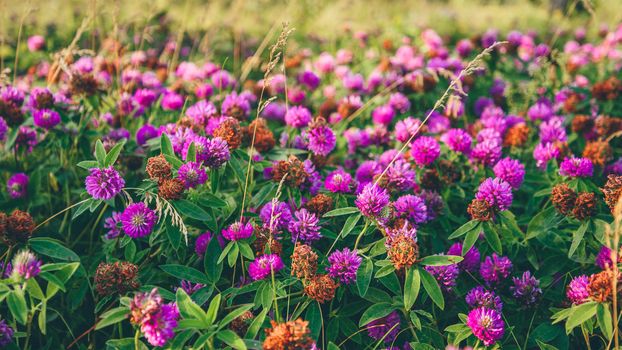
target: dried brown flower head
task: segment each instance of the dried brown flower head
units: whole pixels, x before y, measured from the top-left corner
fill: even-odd
[[[304,293],[310,298],[320,303],[324,303],[333,299],[335,296],[336,289],[340,285],[329,276],[325,274],[323,275],[317,275],[309,279],[306,284],[304,288]]]
[[[603,166],[612,158],[613,152],[611,147],[607,141],[592,141],[588,142],[584,149],[582,156],[591,160],[594,164],[599,166]]]
[[[575,218],[582,221],[586,220],[595,215],[596,211],[596,207],[597,203],[596,198],[594,193],[584,192],[580,192],[577,197],[572,213]]]
[[[171,178],[172,172],[172,166],[168,162],[163,154],[154,157],[150,157],[147,162],[146,171],[149,177],[154,181],[158,182]]]
[[[572,123],[572,131],[576,133],[582,133],[590,131],[593,127],[594,126],[594,122],[589,115],[577,115],[573,118]]]
[[[574,207],[577,196],[577,193],[573,190],[566,184],[562,183],[554,186],[551,192],[551,201],[558,212],[564,215],[570,215]]]
[[[304,163],[294,156],[290,156],[287,161],[280,161],[273,167],[272,172],[273,180],[278,183],[285,177],[284,184],[291,187],[298,187],[304,183],[309,175],[304,168]]]
[[[124,261],[122,262],[117,261],[113,263],[100,263],[95,274],[95,286],[97,293],[101,296],[105,296],[117,294],[122,295],[129,291],[136,290],[140,285],[138,278],[138,267],[132,263]]]
[[[603,81],[594,84],[591,91],[593,96],[597,99],[602,101],[609,100],[613,100],[617,98],[619,94],[620,90],[622,86],[620,82],[617,78],[613,76]]]
[[[612,294],[612,283],[615,278],[613,270],[608,269],[592,275],[589,278],[588,291],[590,296],[594,301],[602,303],[611,300]],[[619,275],[615,282],[619,285]],[[620,291],[619,287],[617,291]]]
[[[161,197],[168,200],[176,200],[181,198],[185,189],[183,181],[177,178],[173,178],[169,179],[165,179],[160,182],[158,188],[158,192]]]
[[[421,177],[420,184],[423,189],[438,191],[442,188],[442,182],[439,174],[436,168],[431,169],[425,169]]]
[[[519,123],[509,128],[505,135],[504,140],[504,146],[517,147],[524,145],[528,138],[530,129],[525,123]]]
[[[77,95],[82,95],[91,96],[98,92],[99,87],[96,78],[91,74],[82,74],[75,72],[71,75],[70,82],[70,90],[72,94]]]
[[[615,118],[607,116],[599,115],[596,119],[594,123],[595,130],[597,134],[601,137],[607,137],[616,132],[619,131],[622,126],[622,120],[619,118]]]
[[[337,112],[338,110],[338,106],[334,99],[328,98],[330,99],[325,100],[320,106],[318,111],[319,115],[325,118],[329,118],[331,114]]]
[[[601,190],[603,192],[605,201],[609,208],[613,211],[617,203],[622,195],[622,175],[609,174],[607,180],[607,182]]]
[[[219,137],[226,141],[230,149],[237,149],[241,145],[242,141],[242,130],[239,123],[236,119],[231,117],[225,118],[213,132],[213,137]]]
[[[266,253],[266,247],[269,247],[271,253],[279,255],[282,253],[282,244],[276,239],[265,229],[259,229],[256,233],[256,238],[253,244],[253,248],[257,256],[262,255]]]
[[[417,244],[413,238],[402,235],[398,235],[391,238],[390,237],[389,248],[387,252],[387,256],[392,262],[396,270],[399,270],[403,268],[412,266],[417,260],[419,256],[419,249]]]
[[[334,208],[334,204],[333,199],[329,196],[325,194],[318,194],[309,200],[304,206],[307,209],[311,212],[320,216],[321,216]]]
[[[24,122],[24,116],[20,108],[11,102],[0,99],[0,116],[2,116],[10,127],[14,127],[18,126]]]
[[[243,337],[246,333],[254,316],[251,311],[247,311],[241,315],[233,320],[230,325],[230,329],[234,331],[238,336]]]
[[[291,274],[296,277],[301,278],[307,279],[315,276],[318,264],[318,255],[314,252],[310,246],[297,242],[291,257]]]
[[[272,132],[268,127],[265,119],[261,118],[257,118],[246,127],[242,127],[243,135],[243,144],[250,146],[252,142],[255,149],[260,153],[264,153],[270,150],[275,147],[276,142],[274,136]],[[253,133],[255,133],[255,139],[253,144]]]
[[[491,221],[494,217],[494,212],[492,206],[485,200],[473,199],[468,206],[467,211],[470,215],[473,220],[486,221]]]
[[[6,234],[2,238],[6,244],[11,245],[20,242],[26,242],[30,237],[35,227],[34,221],[31,215],[27,212],[16,209],[6,219]]]
[[[263,343],[263,350],[310,350],[315,346],[313,340],[310,336],[310,330],[308,327],[308,322],[301,319],[278,324],[274,321],[271,320],[272,328],[265,330],[266,337]]]

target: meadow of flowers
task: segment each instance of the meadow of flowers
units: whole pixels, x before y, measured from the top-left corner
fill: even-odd
[[[622,204],[618,204],[622,191],[622,26],[602,27],[595,34],[578,27],[574,32],[488,31],[469,36],[441,36],[432,28],[391,40],[379,33],[345,30],[336,45],[313,38],[291,45],[295,25],[284,24],[273,36],[249,44],[235,56],[243,59],[242,69],[231,69],[230,54],[197,55],[188,39],[165,32],[146,41],[138,34],[124,38],[103,38],[97,50],[80,48],[80,34],[71,44],[33,33],[25,34],[12,59],[24,69],[2,71],[0,93],[0,321],[0,348],[15,349],[425,349],[618,349]]]

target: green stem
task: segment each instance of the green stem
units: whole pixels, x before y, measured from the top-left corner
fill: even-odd
[[[8,250],[5,257],[4,262],[2,269],[2,274],[1,272],[0,276],[4,276],[5,270],[6,272],[7,265],[11,255],[13,247],[13,245],[9,245],[8,248]]]
[[[275,278],[274,271],[275,270],[271,269],[271,273],[272,285],[273,296],[275,312],[275,317],[277,320],[277,322],[280,322],[280,315],[278,307],[278,303],[277,299],[276,290]]]
[[[140,330],[137,329],[134,338],[134,346],[135,350],[139,350],[140,349],[139,344]]]
[[[365,225],[363,229],[359,234],[355,242],[354,249],[356,252],[359,243],[362,237],[365,233],[369,225],[369,221],[366,220]]]

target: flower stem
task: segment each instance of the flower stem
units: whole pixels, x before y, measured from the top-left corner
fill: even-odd
[[[354,250],[357,250],[358,245],[362,237],[365,233],[369,225],[369,221],[366,220],[366,221],[365,225],[363,229],[359,234],[357,237],[356,242],[355,240]]]
[[[135,350],[139,350],[139,343],[140,331],[141,330],[137,329],[134,338],[134,346]]]

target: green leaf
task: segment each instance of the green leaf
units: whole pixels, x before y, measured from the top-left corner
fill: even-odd
[[[357,224],[361,217],[361,216],[360,212],[359,214],[350,216],[347,218],[340,233],[338,237],[342,238],[347,236]]]
[[[206,211],[189,200],[182,199],[173,202],[174,207],[182,214],[196,220],[205,221],[210,219],[210,215]]]
[[[40,277],[54,285],[57,288],[66,293],[66,289],[63,281],[62,281],[55,275],[51,273],[43,272],[39,274],[39,278]],[[50,298],[49,294],[47,299],[49,299]],[[49,285],[48,288],[49,290]]]
[[[472,230],[466,234],[462,247],[461,256],[465,256],[468,252],[475,244],[480,236],[480,232],[477,230]]]
[[[233,348],[237,350],[246,350],[247,348],[243,340],[234,332],[230,330],[220,330],[216,335],[217,338]]]
[[[27,321],[28,309],[25,298],[23,290],[18,288],[9,293],[7,300],[7,304],[10,311],[16,321],[23,325],[25,325]]]
[[[206,275],[194,268],[182,265],[174,264],[168,264],[166,265],[159,265],[160,269],[172,276],[182,280],[187,280],[196,283],[209,284],[209,281]]]
[[[611,339],[613,331],[613,322],[611,313],[609,309],[609,303],[602,304],[604,303],[599,303],[597,309],[597,318],[599,326],[601,330],[605,336],[607,340]]]
[[[586,231],[588,227],[589,221],[584,221],[573,233],[573,237],[572,242],[570,248],[568,252],[568,256],[570,259],[575,252],[578,247],[582,241]]]
[[[40,300],[44,300],[46,299],[42,290],[38,282],[33,278],[31,278],[26,281],[26,290],[29,294],[31,296],[35,298]]]
[[[555,208],[551,206],[535,215],[529,223],[527,228],[526,239],[535,238],[553,228],[559,223],[561,219],[557,214]]]
[[[71,250],[67,248],[59,241],[54,239],[41,237],[42,238],[33,238],[29,240],[29,244],[32,249],[36,252],[43,255],[62,260],[71,261],[80,261],[79,256]]]
[[[106,157],[106,153],[105,149],[101,140],[97,140],[95,146],[95,157],[99,165],[99,167],[103,168],[106,167],[105,162]]]
[[[222,319],[219,323],[219,328],[225,327],[227,325],[235,319],[243,314],[249,310],[253,308],[254,304],[248,304],[246,305],[240,306],[240,307],[230,312],[222,318]]]
[[[88,170],[92,168],[97,168],[99,165],[97,161],[82,161],[78,163],[77,166],[82,168]]]
[[[190,145],[189,145],[187,153],[186,158],[185,160],[188,162],[196,162],[196,147],[193,141]]]
[[[171,142],[167,135],[164,133],[161,135],[160,146],[162,154],[167,155],[174,157],[175,155]]]
[[[405,281],[404,286],[404,305],[406,310],[410,310],[414,304],[418,295],[420,288],[421,278],[419,272],[419,270],[411,266],[406,271]]]
[[[472,231],[477,229],[481,222],[476,220],[471,220],[460,227],[453,232],[448,238],[449,239],[454,239],[462,236]]]
[[[441,290],[436,279],[428,272],[424,269],[419,269],[423,286],[427,293],[435,304],[441,309],[444,309],[444,298]]]
[[[105,161],[104,162],[106,167],[112,166],[116,161],[119,155],[125,144],[125,139],[122,139],[122,140],[116,143],[110,151],[105,157]]]
[[[204,266],[205,272],[210,280],[213,282],[217,282],[221,275],[223,269],[223,265],[222,261],[218,261],[220,255],[222,250],[218,241],[216,238],[210,240],[204,256]]]
[[[502,254],[502,244],[500,240],[499,235],[496,228],[494,223],[488,221],[485,226],[484,232],[484,236],[489,245],[493,250],[499,254]]]
[[[385,266],[384,266],[377,271],[374,277],[376,278],[380,278],[388,275],[394,272],[395,271],[395,267],[392,265],[387,265]]]
[[[452,255],[432,255],[423,258],[420,262],[422,265],[431,266],[443,266],[456,264],[462,261],[464,257]]]
[[[346,207],[344,208],[340,208],[332,210],[324,214],[323,217],[335,217],[359,212],[358,208],[354,207]]]
[[[370,258],[365,258],[362,263],[357,272],[356,284],[360,296],[365,296],[369,287],[371,280],[373,272],[373,263]]]
[[[37,322],[41,331],[42,334],[45,335],[47,331],[47,303],[44,299],[44,301],[42,301],[40,310],[38,315]]]
[[[217,294],[211,302],[206,313],[208,325],[212,325],[215,320],[220,306],[221,298],[221,294]]]
[[[371,306],[364,311],[359,321],[359,327],[362,327],[375,320],[386,316],[394,310],[395,310],[395,307],[388,303],[380,303]]]
[[[269,308],[264,308],[251,323],[246,333],[244,338],[247,339],[254,339],[257,335],[263,324],[266,316],[269,310]]]
[[[200,199],[199,200],[202,205],[206,207],[215,208],[225,208],[229,206],[229,204],[224,200],[210,193],[204,193]]]
[[[207,319],[206,315],[203,311],[200,306],[195,303],[182,288],[178,288],[176,292],[176,302],[179,309],[181,315],[186,319],[197,319],[203,324],[203,328],[207,328],[210,324]]]
[[[106,312],[100,316],[100,321],[96,325],[95,330],[101,329],[110,325],[116,324],[128,318],[130,312],[129,308],[125,306],[114,308]]]
[[[568,318],[566,322],[566,333],[569,334],[573,329],[591,318],[596,314],[597,310],[597,302],[589,302],[577,306],[573,306],[574,311]]]

